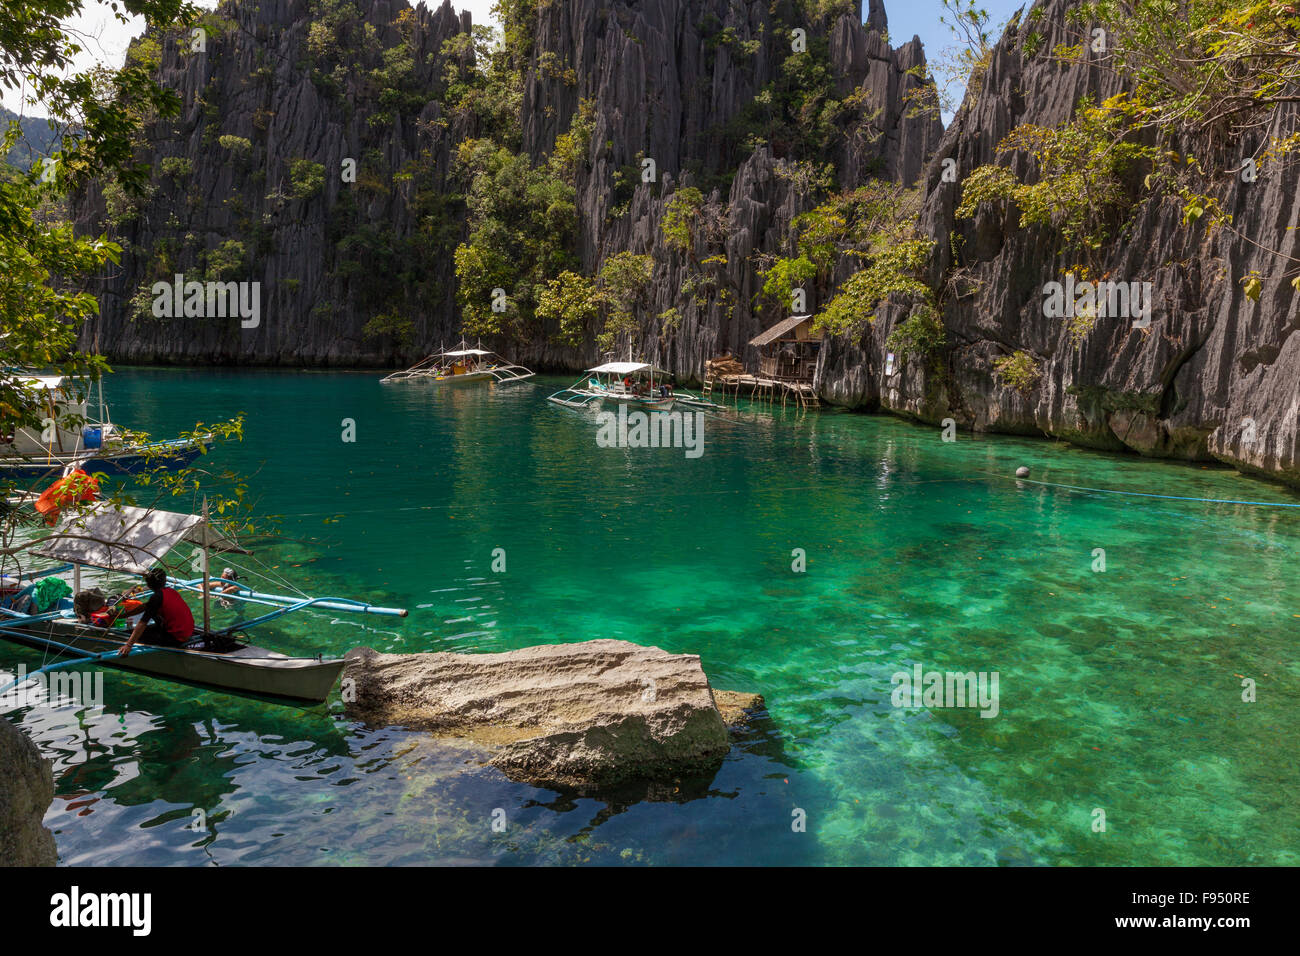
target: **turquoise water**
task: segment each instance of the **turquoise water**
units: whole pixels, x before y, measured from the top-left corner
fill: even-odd
[[[164,435],[201,421],[248,412],[247,440],[216,452],[211,464],[247,472],[261,512],[281,515],[278,545],[256,542],[255,559],[304,588],[410,607],[406,621],[313,616],[264,632],[264,642],[292,652],[339,651],[362,643],[387,651],[488,651],[609,636],[699,655],[715,687],[762,692],[770,713],[744,734],[717,774],[588,799],[513,784],[460,749],[397,729],[367,730],[345,719],[339,703],[303,712],[109,672],[103,710],[38,708],[12,713],[55,763],[58,796],[47,817],[65,864],[623,863],[966,864],[1298,864],[1300,704],[1295,646],[1300,630],[1300,510],[1081,493],[1005,478],[1026,463],[1037,480],[1143,493],[1300,504],[1300,495],[1229,471],[1100,454],[1049,442],[1000,438],[940,440],[938,431],[875,415],[747,411],[734,421],[707,419],[704,455],[691,461],[678,449],[599,449],[594,418],[543,401],[562,381],[509,388],[378,385],[378,374],[131,370],[114,375],[107,391],[117,420]],[[919,664],[927,671],[998,672],[1000,712],[891,706],[891,676]],[[38,657],[0,644],[0,670]],[[1242,677],[1256,681],[1256,702],[1242,702]],[[196,809],[207,815],[208,832],[188,829]],[[492,572],[495,548],[505,549],[506,572]],[[346,418],[355,420],[356,442],[340,440]],[[806,572],[792,571],[794,548],[806,553]],[[1105,549],[1106,572],[1094,572],[1094,548]],[[506,832],[492,830],[495,809],[506,811]]]

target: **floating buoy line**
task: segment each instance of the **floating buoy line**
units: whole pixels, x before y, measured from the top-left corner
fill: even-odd
[[[1078,492],[1192,502],[1296,509],[1300,507],[1298,503],[1213,498],[1146,493],[1075,485],[981,471],[977,474],[1002,481],[1012,481]],[[273,516],[277,518],[309,518],[316,517],[341,519],[349,517],[370,514],[448,510],[458,506],[452,503],[392,507],[292,513],[276,512]],[[890,486],[947,483],[961,483],[982,482],[982,478],[968,477],[919,479],[894,479],[889,482]],[[826,483],[812,485],[792,486],[782,488],[766,487],[761,490],[768,493],[779,493],[826,490]],[[755,488],[747,487],[731,489],[701,489],[694,491],[695,495],[727,495],[753,493]],[[511,504],[506,500],[497,504]]]
[[[1149,498],[1223,504],[1245,505],[1265,507],[1300,508],[1300,503],[1292,503],[1209,498],[1134,492],[1115,489],[1104,489],[1031,479],[1019,477],[1011,478],[987,472],[982,473],[990,476],[1049,487],[1055,487],[1080,492]]]

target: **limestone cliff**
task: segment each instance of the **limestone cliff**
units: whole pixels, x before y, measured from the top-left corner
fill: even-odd
[[[445,40],[470,31],[470,18],[444,3],[432,11],[396,0],[368,2],[364,22],[354,25],[313,17],[331,6],[307,0],[226,3],[204,24],[203,51],[186,35],[145,38],[159,50],[159,78],[183,98],[181,116],[149,124],[141,152],[154,168],[152,195],[140,203],[95,188],[74,202],[78,223],[88,230],[107,223],[124,249],[122,268],[104,279],[100,294],[102,319],[88,327],[83,338],[114,359],[148,362],[372,365],[392,362],[391,344],[364,331],[370,321],[399,315],[412,321],[415,340],[423,344],[452,339],[459,327],[454,318],[452,253],[461,236],[460,209],[446,183],[451,152],[473,130],[441,116],[447,58],[440,54]],[[245,327],[239,318],[156,318],[130,301],[142,291],[179,273],[188,281],[258,281],[262,308],[257,327]]]
[[[1279,165],[1253,183],[1233,176],[1224,204],[1237,231],[1190,229],[1181,224],[1179,205],[1159,195],[1139,195],[1128,234],[1105,249],[1101,273],[1127,281],[1151,281],[1155,296],[1149,329],[1136,329],[1123,318],[1103,319],[1076,345],[1062,320],[1043,315],[1044,284],[1060,280],[1066,267],[1040,229],[1016,229],[1010,213],[985,205],[973,221],[956,219],[962,176],[997,159],[996,146],[1022,122],[1054,127],[1069,120],[1081,98],[1096,103],[1120,90],[1116,76],[1087,61],[1071,64],[1025,53],[1026,38],[1037,30],[1045,50],[1071,41],[1065,30],[1071,0],[1045,0],[1032,24],[1026,15],[998,43],[978,96],[968,100],[946,132],[926,175],[922,228],[936,242],[930,282],[938,289],[959,273],[964,295],[944,298],[943,318],[951,348],[944,373],[930,372],[917,362],[885,378],[885,337],[902,316],[889,308],[861,342],[835,342],[822,371],[823,389],[839,404],[886,408],[936,423],[949,416],[976,430],[1055,436],[1091,447],[1194,460],[1217,459],[1300,486],[1300,295],[1286,282],[1270,282],[1257,302],[1247,298],[1238,279],[1252,270],[1277,272],[1265,248],[1300,256],[1300,167]],[[992,361],[1019,350],[1034,356],[1041,377],[1028,393],[1007,386],[993,374]],[[1300,107],[1292,104],[1276,111],[1261,134],[1266,139],[1286,137],[1299,129]],[[1216,158],[1230,170],[1259,145],[1255,141]],[[943,181],[944,160],[956,161],[957,182]]]
[[[886,41],[887,21],[881,0],[873,0],[867,24],[846,13],[816,21],[790,0],[757,3],[726,0],[660,0],[644,3],[575,0],[541,7],[535,32],[534,65],[550,56],[573,66],[576,82],[533,68],[528,76],[522,113],[525,146],[537,155],[547,153],[582,99],[593,101],[595,116],[588,163],[578,176],[579,240],[584,267],[591,271],[607,257],[624,250],[654,256],[655,267],[638,350],[686,379],[701,375],[705,360],[724,350],[744,355],[749,339],[785,314],[785,306],[755,302],[762,283],[756,254],[784,255],[792,245],[791,220],[804,209],[787,161],[833,158],[839,187],[852,188],[875,176],[910,185],[920,176],[943,131],[937,117],[909,109],[908,94],[923,83],[908,71],[925,67],[924,51],[916,37],[894,50]],[[728,134],[755,98],[783,69],[796,28],[808,33],[810,57],[824,56],[840,97],[860,90],[865,121],[839,144],[833,157],[815,157],[805,143],[775,140],[750,150]],[[725,264],[701,281],[702,270],[680,251],[666,247],[660,228],[666,204],[680,186],[701,186],[708,195],[705,215],[725,247]],[[615,184],[618,171],[639,172],[646,157],[654,161],[657,181],[637,184],[620,213]],[[676,327],[665,332],[652,319],[668,309],[677,312]]]
[[[469,14],[455,14],[448,0],[432,11],[391,0],[360,4],[365,28],[338,24],[338,0],[247,0],[225,3],[208,23],[202,52],[188,36],[157,36],[160,79],[184,99],[181,117],[151,124],[140,154],[154,166],[153,194],[141,203],[93,189],[73,204],[83,230],[108,226],[125,248],[122,267],[101,281],[102,319],[88,328],[83,340],[117,360],[277,364],[395,365],[457,339],[461,324],[454,298],[453,250],[464,237],[464,203],[448,177],[457,145],[480,134],[473,117],[445,115],[447,40],[471,30]],[[859,91],[862,121],[830,157],[841,186],[853,186],[871,175],[915,181],[943,131],[937,119],[912,116],[905,95],[922,82],[907,72],[925,63],[918,39],[893,49],[884,41],[885,9],[875,0],[866,26],[849,14],[810,19],[795,0],[576,1],[519,5],[531,15],[518,121],[523,151],[541,164],[586,99],[594,105],[594,130],[576,177],[576,245],[584,271],[594,272],[607,256],[626,249],[655,256],[655,284],[644,306],[645,348],[690,378],[717,349],[737,350],[781,311],[756,307],[756,252],[782,254],[799,201],[783,173],[786,159],[811,152],[801,142],[746,143],[743,126],[757,93],[779,76],[798,29],[805,33],[806,57],[833,74],[837,96]],[[658,222],[678,185],[702,186],[727,240],[725,274],[711,277],[712,293],[682,299],[690,264],[663,244]],[[145,290],[180,273],[188,280],[259,281],[262,310],[258,327],[244,329],[236,318],[154,318]],[[536,335],[492,344],[522,361],[553,369],[578,367],[596,355],[595,348],[567,349]],[[680,327],[659,341],[651,317],[680,306]],[[394,318],[414,323],[406,343],[381,333]],[[648,156],[657,165],[654,182],[640,182],[640,161]],[[356,182],[343,181],[341,164],[356,159]],[[393,67],[413,47],[412,61],[400,76]]]

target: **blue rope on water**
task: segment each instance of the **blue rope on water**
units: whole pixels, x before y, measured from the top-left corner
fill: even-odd
[[[1013,479],[1046,486],[1086,492],[1175,500],[1215,503],[1290,508],[1300,508],[1300,503],[1289,503],[1207,498],[1141,493],[1109,489],[1101,489],[1028,479]]]

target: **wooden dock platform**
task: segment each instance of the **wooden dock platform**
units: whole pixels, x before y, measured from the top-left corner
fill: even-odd
[[[776,404],[778,397],[782,407],[795,403],[804,408],[821,406],[811,382],[764,377],[743,373],[744,374],[706,375],[704,393],[710,395],[719,390],[725,402],[729,392],[738,399],[741,394],[747,394],[751,399]]]

